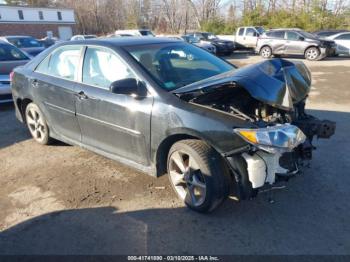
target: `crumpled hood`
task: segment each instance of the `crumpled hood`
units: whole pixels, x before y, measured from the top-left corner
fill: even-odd
[[[251,96],[259,101],[263,102],[275,107],[286,110],[292,110],[294,104],[299,102],[306,98],[310,90],[311,82],[311,74],[303,62],[292,62],[282,59],[271,59],[259,63],[234,70],[206,79],[200,81],[172,91],[173,93],[178,94],[192,93],[195,96],[199,96],[205,93],[213,91],[224,84],[233,82],[247,90]]]

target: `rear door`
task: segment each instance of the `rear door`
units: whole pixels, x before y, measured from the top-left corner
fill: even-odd
[[[270,31],[266,33],[266,36],[270,39],[265,42],[272,48],[273,54],[285,54],[286,43],[285,36],[285,31],[279,30],[273,30],[275,31]]]
[[[49,123],[50,128],[54,129],[58,134],[75,141],[80,141],[81,132],[75,115],[75,84],[77,79],[79,63],[81,57],[82,47],[77,45],[73,45],[71,46],[64,46],[57,49],[40,63],[31,76],[30,83],[33,89],[35,99],[44,113]]]
[[[76,102],[77,116],[82,133],[82,142],[87,145],[111,154],[120,156],[145,165],[149,165],[149,150],[151,113],[153,102],[153,96],[139,98],[128,95],[112,93],[109,88],[111,83],[117,80],[129,78],[138,78],[133,71],[114,50],[102,47],[87,47],[83,63],[83,67],[81,81],[77,86],[77,95]]]

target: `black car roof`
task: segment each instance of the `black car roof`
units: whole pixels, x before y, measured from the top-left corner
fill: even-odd
[[[67,41],[59,45],[89,45],[87,44],[96,45],[117,46],[127,46],[155,44],[168,43],[170,43],[183,42],[180,40],[168,38],[154,37],[136,37],[134,36],[132,37],[109,38],[89,39],[85,40]]]

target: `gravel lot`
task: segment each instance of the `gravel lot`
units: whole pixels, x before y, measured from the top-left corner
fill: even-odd
[[[0,106],[0,254],[209,254],[350,254],[350,189],[350,146],[350,58],[339,57],[316,62],[306,62],[313,74],[313,87],[307,107],[317,116],[337,121],[336,135],[329,140],[320,140],[316,142],[317,149],[310,169],[305,170],[304,174],[289,181],[286,189],[273,192],[275,203],[269,203],[267,194],[262,193],[255,200],[238,203],[230,199],[214,213],[207,215],[197,214],[187,209],[178,201],[169,184],[166,176],[156,179],[88,151],[61,143],[50,146],[41,146],[32,141],[26,129],[15,118],[12,105]],[[240,66],[260,61],[258,56],[241,53],[227,59]]]

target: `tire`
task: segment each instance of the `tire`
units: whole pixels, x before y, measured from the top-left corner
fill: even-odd
[[[39,143],[43,145],[51,144],[52,140],[49,135],[49,129],[47,123],[43,114],[39,108],[35,103],[29,103],[26,108],[25,111],[25,118],[27,126],[34,140]]]
[[[266,59],[271,58],[272,56],[272,50],[269,46],[265,46],[261,48],[260,53],[261,57],[262,57]]]
[[[216,208],[228,197],[230,189],[230,176],[228,168],[221,156],[211,147],[201,140],[183,140],[174,144],[169,151],[167,167],[169,179],[174,190],[182,201],[190,208],[199,212],[208,212],[212,211]]]
[[[308,47],[310,48],[306,49],[304,56],[306,57],[304,58],[311,61],[315,61],[319,59],[320,53],[319,49],[316,47]]]

